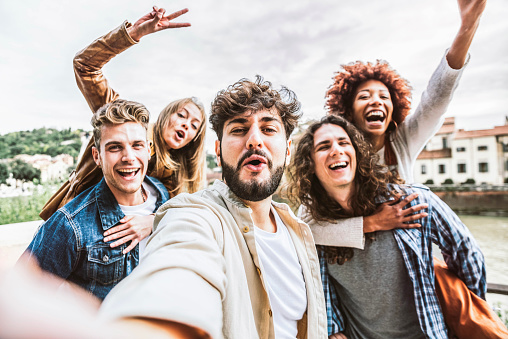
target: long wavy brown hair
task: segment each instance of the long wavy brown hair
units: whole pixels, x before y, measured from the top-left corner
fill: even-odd
[[[385,163],[389,165],[396,165],[396,160],[395,155],[389,143],[390,135],[396,132],[397,125],[401,124],[410,112],[411,104],[411,93],[412,89],[408,81],[400,76],[385,60],[377,60],[376,63],[358,61],[345,65],[341,65],[341,69],[333,78],[334,82],[329,88],[326,94],[326,108],[329,114],[344,116],[348,121],[353,122],[353,108],[354,99],[358,86],[364,82],[370,80],[376,80],[382,82],[389,90],[393,105],[392,124],[391,123],[385,139]]]
[[[155,159],[152,159],[150,163],[153,167],[150,174],[157,178],[162,177],[165,171],[170,171],[174,174],[171,175],[170,182],[163,182],[172,197],[184,191],[191,193],[198,191],[201,187],[204,181],[205,172],[205,156],[204,147],[206,124],[206,115],[203,105],[194,97],[174,101],[167,105],[161,112],[154,126],[153,133],[153,138],[155,153]],[[163,136],[172,115],[180,111],[188,102],[196,105],[201,113],[202,122],[193,140],[180,149],[174,150],[168,150]]]
[[[388,188],[387,183],[398,183],[402,182],[389,171],[387,166],[379,164],[379,157],[374,151],[372,147],[365,139],[362,133],[352,124],[340,116],[328,115],[310,125],[297,143],[288,173],[289,179],[287,190],[288,199],[296,205],[301,203],[311,215],[314,220],[333,222],[338,219],[359,216],[369,216],[375,212],[377,205],[373,197],[384,195],[389,196],[393,194]],[[314,149],[314,133],[325,124],[332,124],[343,128],[350,138],[356,154],[356,171],[354,179],[353,191],[350,197],[351,212],[347,211],[332,198],[328,194],[315,174],[315,164],[312,157],[312,153]],[[352,248],[330,247],[326,245],[325,250],[329,261],[342,263],[352,257],[353,252]]]

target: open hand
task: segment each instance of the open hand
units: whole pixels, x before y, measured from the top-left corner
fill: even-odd
[[[122,252],[125,254],[132,250],[140,241],[150,235],[154,219],[154,215],[149,215],[145,216],[126,216],[120,220],[120,224],[104,232],[104,242],[108,242],[117,239],[118,240],[110,244],[110,247],[117,247],[129,241],[131,242],[127,248]]]
[[[428,215],[426,212],[419,212],[429,206],[426,203],[420,204],[404,209],[405,206],[411,203],[411,201],[418,197],[418,193],[414,193],[399,201],[381,204],[377,211],[372,215],[364,218],[364,233],[368,233],[376,231],[382,231],[391,230],[397,228],[414,228],[421,227],[421,225],[417,223],[411,223]]]

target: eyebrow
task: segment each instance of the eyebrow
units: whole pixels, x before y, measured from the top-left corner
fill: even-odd
[[[314,148],[315,150],[318,146],[326,144],[330,144],[332,142],[328,139],[321,141],[314,146]],[[339,141],[346,140],[348,139],[345,137],[339,137],[337,140]]]
[[[106,147],[113,145],[123,145],[123,142],[117,141],[110,141],[106,143],[105,146]],[[145,140],[140,139],[136,140],[134,140],[130,143],[132,144],[139,143],[144,143],[148,142]]]
[[[240,118],[235,118],[229,121],[226,125],[227,126],[237,123],[241,124],[245,124],[248,123],[248,119],[247,118],[239,117]],[[279,119],[274,117],[268,116],[266,116],[261,118],[261,122],[270,122],[274,121],[278,122],[282,124],[282,121]]]

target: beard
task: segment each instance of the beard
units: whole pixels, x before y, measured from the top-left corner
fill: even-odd
[[[235,168],[222,160],[222,164],[223,178],[233,193],[242,200],[251,201],[260,201],[265,199],[274,194],[278,187],[282,178],[285,168],[285,164],[274,168],[272,162],[264,152],[259,150],[249,150],[240,160]],[[270,171],[270,177],[264,181],[260,182],[254,178],[246,181],[239,179],[242,161],[255,154],[265,157],[268,161],[268,167]]]

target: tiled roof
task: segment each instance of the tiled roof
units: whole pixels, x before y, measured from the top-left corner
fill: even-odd
[[[445,149],[441,149],[429,151],[427,150],[423,150],[419,155],[417,159],[428,159],[447,158],[451,158],[451,151],[450,147]]]
[[[457,131],[454,137],[454,139],[460,139],[473,138],[491,136],[496,136],[507,135],[508,137],[508,125],[505,125],[501,126],[495,126],[495,127],[491,129],[466,131],[461,129]]]

